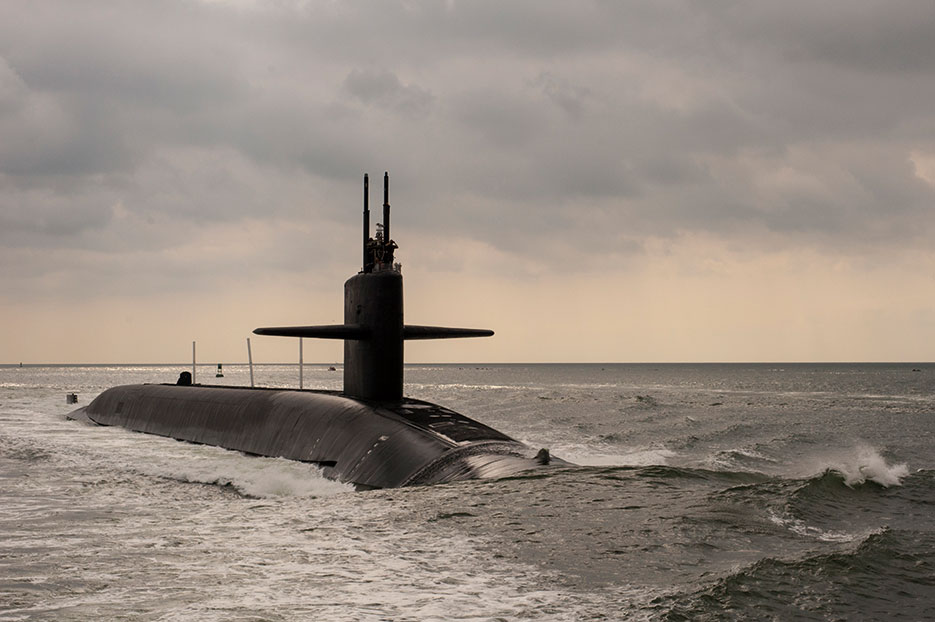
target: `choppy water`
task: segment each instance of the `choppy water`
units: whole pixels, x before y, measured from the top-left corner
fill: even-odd
[[[179,367],[0,367],[0,620],[508,620],[935,619],[935,364],[909,365],[579,365],[409,366],[407,394],[443,404],[580,465],[508,479],[363,493],[321,478],[314,467],[65,420],[65,392],[78,392],[81,406],[109,385],[175,380]],[[257,384],[296,386],[296,367],[257,367]],[[306,367],[306,387],[340,388],[341,373]],[[246,367],[226,366],[224,383],[248,384]],[[198,379],[214,381],[214,370],[205,365]]]

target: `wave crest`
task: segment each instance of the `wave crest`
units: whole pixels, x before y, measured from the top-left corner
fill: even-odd
[[[823,473],[833,473],[842,477],[845,485],[852,488],[862,485],[870,481],[885,487],[898,486],[902,484],[902,480],[909,475],[909,466],[905,463],[888,463],[885,458],[875,449],[865,445],[860,445],[850,455],[842,456],[824,466]]]

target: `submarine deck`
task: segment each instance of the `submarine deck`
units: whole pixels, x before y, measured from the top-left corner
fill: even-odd
[[[201,385],[145,384],[114,387],[103,392],[88,405],[72,414],[81,419],[81,413],[96,424],[121,426],[138,431],[265,456],[280,457],[319,464],[327,476],[365,488],[383,488],[470,478],[482,467],[495,470],[525,456],[529,448],[501,432],[442,406],[411,398],[389,401],[372,401],[349,397],[338,391]]]
[[[510,442],[519,442],[494,429],[455,411],[427,401],[406,397],[396,401],[389,402],[363,399],[349,396],[342,391],[322,389],[305,389],[270,387],[256,387],[203,384],[194,384],[187,388],[230,389],[247,391],[290,392],[327,395],[352,400],[382,410],[388,410],[416,427],[425,428],[450,439],[456,443],[479,440],[496,440]],[[171,383],[162,383],[154,386],[179,386]]]

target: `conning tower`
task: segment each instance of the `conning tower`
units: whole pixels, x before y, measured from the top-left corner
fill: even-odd
[[[435,339],[492,336],[493,330],[409,325],[404,324],[402,275],[399,264],[394,262],[394,254],[398,246],[390,237],[389,177],[384,173],[383,223],[377,225],[375,236],[370,236],[369,177],[364,174],[363,217],[363,269],[345,282],[344,324],[334,325],[256,328],[254,334],[295,337],[311,337],[344,340],[344,394],[350,397],[383,401],[399,401],[403,395],[403,341],[411,339]]]

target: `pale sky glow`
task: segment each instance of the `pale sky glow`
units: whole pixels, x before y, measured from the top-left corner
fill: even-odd
[[[195,339],[204,363],[245,361],[245,339],[257,326],[340,323],[344,280],[358,270],[362,174],[374,177],[370,201],[379,205],[381,172],[390,170],[393,229],[406,283],[407,322],[493,328],[495,338],[407,344],[407,362],[668,361],[932,361],[935,354],[935,6],[930,2],[502,2],[76,2],[0,3],[0,362],[184,362]],[[298,353],[295,339],[252,336],[255,361],[293,361]],[[341,343],[305,341],[306,361],[340,362]]]

